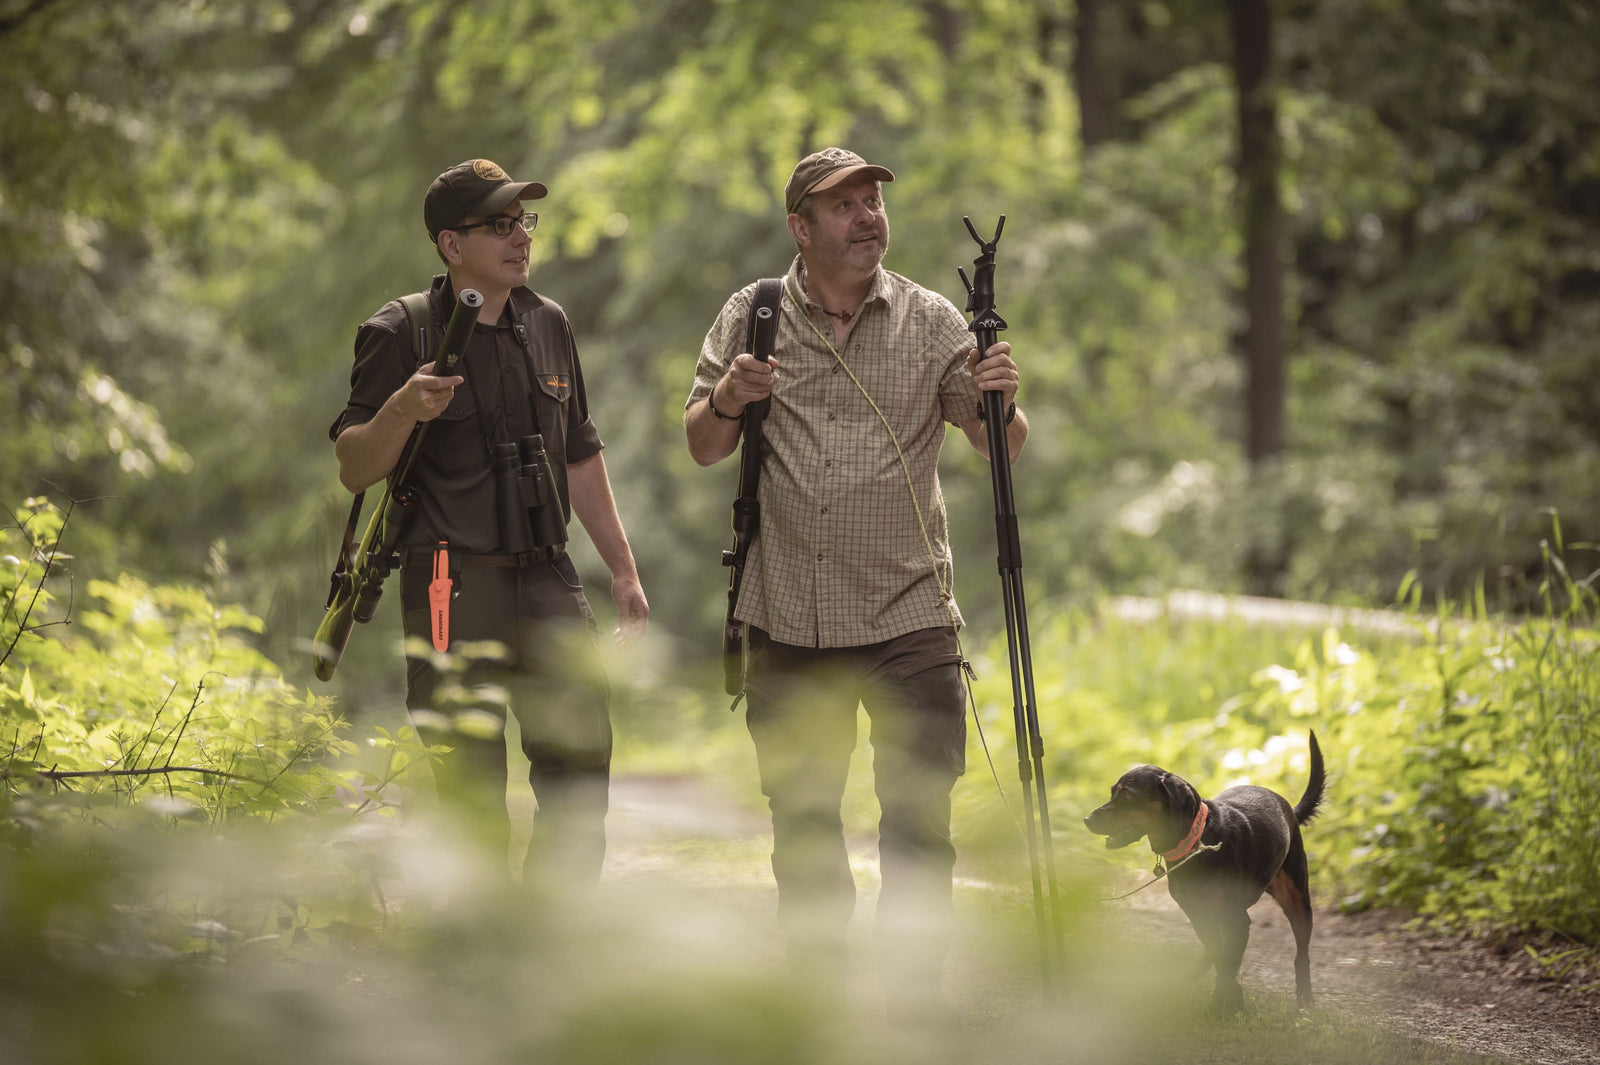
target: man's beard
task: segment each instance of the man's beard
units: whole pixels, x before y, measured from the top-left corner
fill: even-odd
[[[839,242],[825,239],[819,242],[818,250],[825,261],[835,268],[874,270],[880,265],[886,253],[889,241],[887,227],[854,234],[852,238]],[[869,236],[875,241],[871,246],[855,242]]]

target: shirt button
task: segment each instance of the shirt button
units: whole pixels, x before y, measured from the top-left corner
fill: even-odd
[[[828,421],[832,421],[836,420],[836,415],[833,411],[828,414]]]
[[[819,562],[824,560],[824,555],[820,553],[815,557]]]
[[[831,459],[827,459],[829,460],[825,460],[825,468],[830,468],[833,464]]]
[[[825,515],[829,513],[829,508],[825,506],[820,509],[820,513]]]

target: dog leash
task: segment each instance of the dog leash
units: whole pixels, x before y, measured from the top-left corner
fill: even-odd
[[[1215,844],[1200,844],[1178,862],[1169,865],[1163,857],[1158,857],[1153,870],[1153,879],[1125,893],[1109,897],[1101,898],[1097,901],[1104,902],[1115,901],[1126,898],[1156,884],[1171,873],[1202,853],[1219,851],[1222,847],[1221,843]]]

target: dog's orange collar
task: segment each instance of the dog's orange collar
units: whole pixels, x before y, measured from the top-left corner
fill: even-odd
[[[1209,805],[1202,800],[1186,837],[1175,847],[1161,853],[1161,858],[1168,862],[1180,861],[1191,853],[1198,844],[1209,816]]]

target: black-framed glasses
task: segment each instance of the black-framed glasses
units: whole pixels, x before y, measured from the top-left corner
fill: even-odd
[[[490,227],[495,236],[502,238],[511,236],[515,228],[519,226],[526,232],[531,233],[536,229],[538,221],[538,212],[527,211],[518,216],[499,215],[484,221],[449,228],[459,232],[463,232],[482,227]]]

